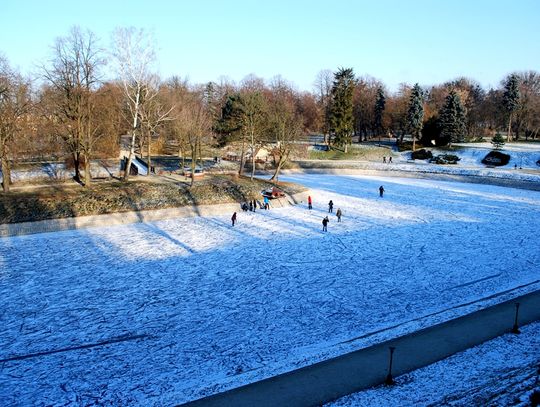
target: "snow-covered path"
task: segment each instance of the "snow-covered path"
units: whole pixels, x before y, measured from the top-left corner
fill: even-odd
[[[300,175],[287,178],[313,188],[314,211],[299,206],[239,215],[238,227],[230,228],[229,216],[167,220],[153,223],[42,234],[0,239],[0,360],[51,352],[24,359],[0,362],[0,404],[53,404],[102,402],[116,404],[174,404],[283,371],[411,331],[519,293],[540,288],[540,252],[536,246],[540,200],[539,192],[489,186],[408,179],[325,175]],[[328,234],[320,231],[329,198],[345,212],[341,225],[332,217]],[[476,301],[511,289],[509,295]],[[385,198],[378,198],[378,185],[385,185]]]

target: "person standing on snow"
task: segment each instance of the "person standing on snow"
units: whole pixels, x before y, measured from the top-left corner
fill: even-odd
[[[329,222],[329,219],[327,215],[325,218],[324,217],[322,221],[323,227],[323,232],[327,232],[327,226]]]
[[[311,210],[312,208],[312,199],[310,195],[309,194],[307,201],[308,199],[308,209]]]
[[[342,212],[340,208],[338,208],[336,212],[337,221],[340,222],[341,222]]]
[[[384,187],[381,185],[379,188],[380,197],[382,198],[383,196],[383,194],[385,191]]]
[[[328,212],[331,213],[333,212],[333,202],[334,201],[330,200],[328,206],[329,207]]]
[[[234,212],[231,218],[232,224],[233,228],[234,227],[237,219],[237,214],[238,213]]]
[[[267,196],[264,196],[264,208],[265,210],[269,210],[269,200]]]

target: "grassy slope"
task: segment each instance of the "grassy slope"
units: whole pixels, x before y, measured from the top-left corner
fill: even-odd
[[[377,161],[381,160],[383,156],[388,156],[393,154],[389,148],[374,146],[359,146],[353,145],[349,147],[347,154],[338,149],[332,149],[328,151],[309,150],[309,159],[316,160],[358,160]]]
[[[37,189],[33,191],[23,192],[0,193],[0,223],[12,223],[79,216],[93,215],[126,211],[159,209],[183,206],[239,202],[250,199],[261,199],[260,191],[275,184],[260,180],[252,181],[248,178],[221,175],[208,177],[195,183],[194,188],[189,188],[185,183],[134,181],[128,183],[112,182],[96,184],[87,189],[74,186],[60,186]],[[280,183],[279,187],[287,193],[296,193],[305,189],[299,185]]]

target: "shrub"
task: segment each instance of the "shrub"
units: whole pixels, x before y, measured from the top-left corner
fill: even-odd
[[[421,150],[417,150],[411,153],[411,158],[416,160],[417,159],[423,160],[427,159],[431,159],[433,156],[432,152],[428,150],[424,149],[419,149]]]
[[[486,155],[482,161],[483,164],[490,166],[502,166],[507,165],[510,160],[510,155],[502,153],[503,152],[497,151],[492,151]]]
[[[457,164],[457,162],[461,160],[458,156],[452,154],[442,154],[444,155],[439,155],[435,157],[434,157],[429,161],[432,163],[440,164],[444,165],[449,164]]]

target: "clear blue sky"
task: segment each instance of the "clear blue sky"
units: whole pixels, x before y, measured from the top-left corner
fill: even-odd
[[[237,81],[251,72],[266,79],[278,74],[295,83],[301,89],[310,91],[318,70],[352,67],[357,75],[368,74],[382,80],[393,90],[401,82],[429,85],[466,75],[486,86],[497,86],[504,75],[512,71],[540,70],[540,0],[396,0],[274,1],[196,0],[187,1],[143,0],[106,1],[50,0],[0,0],[0,50],[12,64],[27,73],[37,64],[45,60],[56,37],[66,35],[73,24],[92,30],[102,41],[104,47],[109,47],[111,33],[116,26],[134,26],[153,30],[157,39],[159,71],[162,76],[180,75],[196,83],[216,80],[223,75]]]

